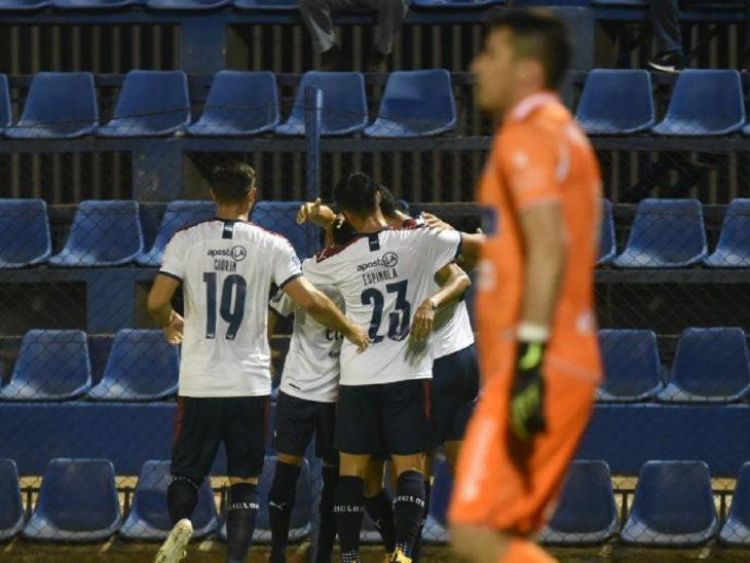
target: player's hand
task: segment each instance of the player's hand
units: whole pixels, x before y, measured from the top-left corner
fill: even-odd
[[[453,226],[446,222],[442,220],[433,214],[426,212],[422,212],[421,216],[425,223],[428,227],[440,230],[455,230]]]
[[[432,299],[428,298],[416,309],[413,320],[410,332],[410,337],[417,342],[424,341],[427,339],[432,331],[436,308]]]
[[[348,340],[357,346],[358,353],[364,352],[372,342],[367,331],[357,325],[352,324],[349,333],[345,336]]]
[[[303,224],[309,220],[313,220],[313,217],[319,216],[321,204],[321,199],[317,198],[314,202],[306,202],[301,205],[296,218],[298,224]]]
[[[542,367],[546,344],[535,342],[536,343],[520,342],[515,377],[513,384],[510,408],[510,429],[514,436],[522,442],[527,443],[531,441],[535,435],[546,430],[545,403],[545,381]]]
[[[177,346],[182,342],[183,338],[184,320],[182,316],[175,312],[173,312],[170,318],[170,321],[163,329],[164,334],[166,339],[169,344]]]

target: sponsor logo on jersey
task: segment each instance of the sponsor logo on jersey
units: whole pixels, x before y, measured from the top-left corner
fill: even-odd
[[[241,261],[245,259],[247,255],[247,250],[242,246],[234,246],[229,249],[210,249],[207,251],[207,255],[212,258],[221,257],[226,258],[230,258],[236,261]]]
[[[396,266],[398,262],[398,255],[393,252],[386,252],[383,256],[376,259],[376,260],[361,264],[357,265],[357,271],[361,272],[371,268],[379,267],[392,268]]]

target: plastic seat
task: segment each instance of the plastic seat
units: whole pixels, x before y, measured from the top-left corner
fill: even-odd
[[[305,258],[314,255],[318,250],[318,241],[317,234],[314,240],[314,245],[310,247],[313,242],[308,240],[306,226],[297,224],[296,215],[302,202],[291,201],[287,202],[269,201],[263,201],[256,204],[252,213],[251,219],[253,223],[270,231],[283,235],[291,244],[300,258]]]
[[[137,202],[128,200],[122,201],[109,201],[87,200],[80,203],[76,212],[70,234],[64,249],[58,254],[50,258],[49,263],[56,266],[79,267],[123,265],[132,262],[143,250],[142,235]]]
[[[719,533],[719,538],[722,543],[732,546],[740,546],[745,547],[750,546],[750,462],[746,462],[740,469],[738,475],[733,495],[731,508],[728,516]]]
[[[610,263],[615,257],[617,253],[615,228],[612,204],[608,199],[603,199],[602,204],[603,204],[600,242],[600,252],[597,264],[602,265]]]
[[[298,5],[296,0],[235,0],[234,5],[235,8],[240,10],[261,11],[287,11],[298,10]]]
[[[52,0],[0,0],[0,12],[26,12],[40,10],[44,9],[52,5]]]
[[[0,459],[0,542],[9,540],[16,536],[21,530],[24,524],[24,510],[21,497],[18,471],[15,461],[8,459]]]
[[[119,532],[120,536],[128,539],[162,541],[167,537],[172,526],[167,507],[167,488],[171,480],[170,461],[145,461],[141,469],[130,512]],[[214,499],[209,480],[205,479],[199,491],[198,503],[190,519],[194,527],[193,540],[202,539],[215,532],[218,527],[218,516]]]
[[[24,335],[18,359],[14,367],[10,382],[0,389],[0,400],[11,401],[57,401],[75,398],[85,393],[91,385],[91,369],[86,336],[83,331],[71,330],[31,330]]]
[[[121,512],[115,482],[114,466],[110,461],[99,459],[75,459],[60,458],[50,461],[43,478],[41,489],[32,517],[24,528],[22,534],[26,539],[54,542],[98,542],[105,541],[117,531],[121,524]]]
[[[179,349],[167,343],[161,330],[146,330],[124,329],[118,332],[114,340],[103,378],[88,394],[88,398],[101,401],[153,401],[167,398],[177,394],[179,370]]]
[[[740,74],[735,70],[685,70],[679,74],[669,105],[665,119],[651,129],[658,135],[680,136],[707,136],[724,135],[740,131],[746,122],[744,99]]]
[[[707,246],[703,216],[700,201],[693,199],[676,200],[664,199],[645,199],[639,203],[634,223],[630,233],[625,251],[614,260],[614,265],[625,268],[676,268],[689,266],[700,262],[707,256]]]
[[[706,266],[718,268],[750,268],[750,199],[735,199],[728,206],[721,230],[718,244],[714,252],[703,261]]]
[[[215,10],[232,5],[232,0],[148,0],[147,4],[148,8],[156,10],[198,11],[204,11]]]
[[[576,115],[577,120],[588,134],[631,134],[647,130],[655,124],[655,115],[652,86],[650,74],[644,70],[619,70],[597,69],[588,73]]]
[[[0,132],[5,128],[10,126],[12,123],[12,112],[10,100],[10,92],[7,77],[5,74],[0,74]]]
[[[670,382],[658,395],[659,400],[666,402],[728,402],[740,400],[747,396],[750,389],[750,364],[745,333],[741,328],[689,328],[683,332],[678,343]]]
[[[473,9],[490,6],[506,4],[506,0],[412,0],[411,5],[423,9],[428,9],[443,10],[447,9],[458,10]]]
[[[214,217],[216,213],[216,206],[214,202],[208,201],[198,201],[179,200],[170,202],[167,206],[157,235],[153,245],[150,250],[139,255],[135,260],[137,264],[144,266],[158,267],[161,265],[165,248],[176,232],[188,226]]]
[[[568,472],[562,495],[557,509],[550,522],[540,534],[541,543],[552,545],[597,545],[605,542],[615,535],[619,526],[618,513],[611,481],[610,465],[603,461],[576,460],[572,463]]]
[[[647,0],[592,0],[592,6],[607,7],[647,7]]]
[[[365,137],[420,137],[440,134],[455,128],[457,119],[450,72],[443,69],[392,72],[388,78],[377,118],[373,124],[364,130]]]
[[[95,133],[99,122],[99,115],[93,75],[85,72],[70,73],[41,72],[34,75],[25,102],[21,118],[15,126],[6,128],[4,134],[7,138],[18,139],[71,139]]]
[[[50,228],[45,201],[40,199],[1,199],[0,204],[0,232],[5,235],[0,237],[0,268],[5,269],[17,268],[39,264],[47,260],[51,253],[51,247]]]
[[[656,334],[649,330],[599,330],[599,339],[604,363],[605,377],[602,388],[598,392],[598,400],[608,402],[634,402],[652,399],[662,388],[662,371],[657,344]]]
[[[268,72],[254,72],[220,71],[215,76],[201,118],[195,123],[187,128],[187,132],[192,136],[235,137],[257,135],[271,130],[278,125],[280,118],[279,97],[275,74]]]
[[[321,134],[329,136],[350,134],[363,130],[367,124],[368,118],[367,104],[363,74],[356,72],[323,72],[311,71],[304,74],[298,88],[292,112],[288,120],[274,129],[276,134],[288,136],[301,136],[305,134],[305,89],[312,86],[323,91]]]
[[[312,524],[313,487],[311,477],[310,468],[307,460],[303,460],[302,468],[296,486],[296,496],[295,505],[291,515],[289,534],[289,542],[300,542],[311,534]],[[276,457],[266,457],[262,474],[259,481],[259,510],[256,522],[256,527],[253,538],[253,542],[260,543],[271,543],[271,532],[268,505],[268,497],[275,473]],[[224,523],[219,532],[219,536],[222,541],[227,541],[226,523]]]
[[[114,11],[136,6],[141,6],[145,4],[145,0],[53,0],[55,9],[70,10],[87,10]]]
[[[714,537],[718,531],[719,523],[714,503],[708,466],[702,461],[649,461],[642,467],[630,515],[620,534],[621,540],[628,544],[658,547],[663,546],[688,547],[702,545]]]
[[[107,124],[98,128],[98,134],[107,137],[148,137],[169,135],[181,130],[190,123],[190,107],[186,74],[181,71],[150,71],[134,70],[127,73],[117,101],[113,119]]]
[[[453,476],[446,461],[442,460],[435,471],[430,502],[429,513],[423,531],[423,541],[431,543],[439,543],[443,544],[448,542],[448,525],[447,517],[451,494],[453,486]]]

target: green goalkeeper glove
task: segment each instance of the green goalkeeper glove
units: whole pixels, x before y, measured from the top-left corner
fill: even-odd
[[[518,357],[515,377],[512,390],[510,409],[510,428],[515,437],[522,442],[527,443],[537,434],[546,430],[546,420],[544,411],[545,397],[545,383],[542,366],[546,349],[546,344],[539,342],[519,342]]]

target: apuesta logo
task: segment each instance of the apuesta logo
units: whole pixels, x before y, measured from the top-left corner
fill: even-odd
[[[387,252],[381,257],[373,261],[358,265],[357,268],[358,271],[364,271],[370,268],[380,267],[391,268],[396,266],[398,262],[398,255],[393,252]]]
[[[211,249],[207,251],[208,256],[214,258],[219,257],[230,258],[236,261],[241,261],[245,259],[247,255],[247,252],[245,248],[241,246],[234,246],[230,249]]]

